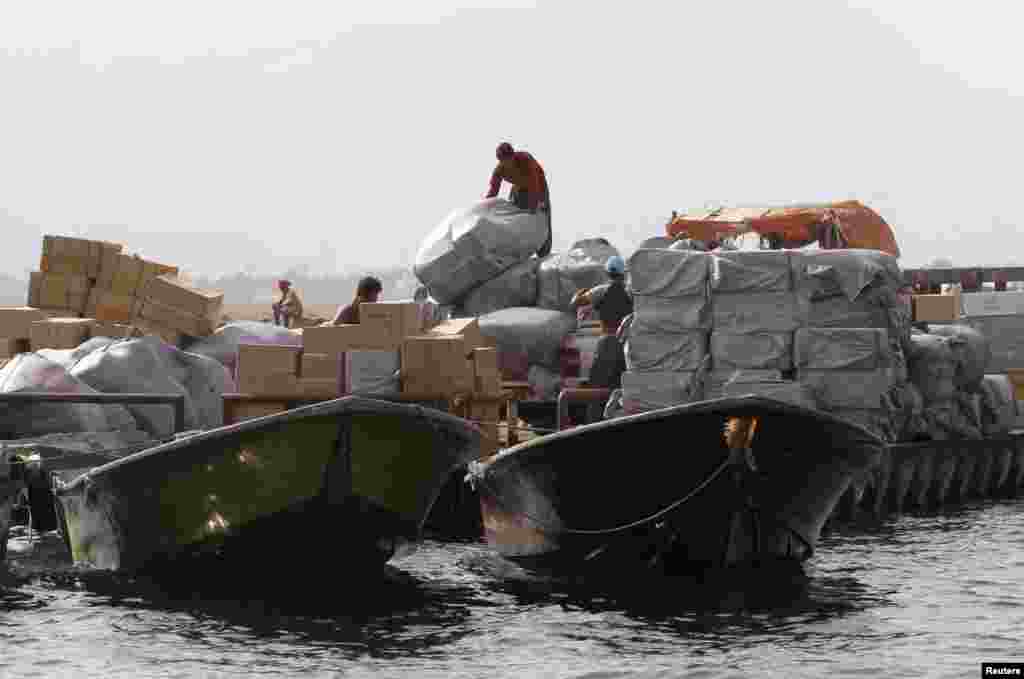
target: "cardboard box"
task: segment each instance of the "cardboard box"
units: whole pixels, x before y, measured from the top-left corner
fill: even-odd
[[[333,380],[337,382],[341,374],[342,363],[341,354],[336,355],[311,353],[304,350],[301,356],[299,376],[304,379]]]
[[[416,303],[403,302],[362,303],[359,308],[360,324],[364,325],[378,333],[376,340],[380,349],[392,348],[399,349],[405,337],[419,335],[422,331],[422,322],[420,305]]]
[[[477,348],[473,350],[474,378],[474,392],[487,395],[499,395],[502,391],[502,380],[498,360],[498,351],[494,348]]]
[[[159,327],[173,330],[194,337],[204,337],[213,333],[217,326],[215,322],[209,319],[196,317],[181,310],[163,305],[152,300],[144,300],[139,307],[138,317]]]
[[[342,394],[341,384],[337,378],[333,379],[309,378],[301,377],[298,381],[298,389],[302,396],[314,398],[332,399],[340,397]]]
[[[144,289],[150,280],[164,274],[178,274],[178,268],[145,260],[137,256],[132,256],[104,251],[97,284],[119,295],[139,295],[140,291]]]
[[[401,362],[404,393],[434,395],[450,395],[471,392],[474,386],[474,373],[472,360],[465,357],[464,350],[464,338],[460,336],[409,336],[402,344]]]
[[[231,409],[234,422],[238,422],[273,415],[287,410],[288,406],[287,402],[255,402],[237,401],[232,404]]]
[[[21,353],[26,353],[30,351],[30,343],[28,338],[0,338],[0,359],[10,359]]]
[[[962,314],[969,317],[1006,316],[1024,315],[1024,292],[1016,291],[983,291],[977,292],[963,293],[959,294]]]
[[[466,356],[470,357],[474,349],[490,346],[480,331],[478,323],[476,318],[466,318],[462,319],[452,319],[438,323],[425,334],[432,336],[462,336],[464,343]]]
[[[914,320],[928,322],[949,322],[958,320],[960,316],[960,299],[962,295],[956,294],[928,294],[926,295],[914,295],[912,303]]]
[[[166,306],[178,309],[196,317],[209,319],[215,322],[219,322],[223,305],[224,293],[219,291],[202,290],[194,287],[172,275],[162,275],[153,278],[146,285],[145,289],[140,292],[140,296],[146,300],[152,300]]]
[[[29,339],[31,324],[36,321],[44,320],[48,317],[42,310],[31,307],[2,307],[0,311],[0,337],[15,339]]]
[[[30,343],[32,351],[44,348],[57,349],[73,349],[89,338],[93,319],[69,318],[54,318],[45,320],[33,322],[30,329]]]
[[[299,387],[298,381],[302,348],[293,346],[261,344],[239,344],[236,365],[236,382],[240,393],[273,394],[289,394],[298,393]]]
[[[69,309],[79,313],[83,311],[86,305],[91,284],[90,279],[84,276],[79,276],[64,274],[41,274],[30,279],[30,305],[38,308],[59,309]]]
[[[88,316],[99,320],[111,322],[128,322],[135,318],[139,309],[139,299],[130,295],[119,295],[107,289],[96,287],[91,290],[85,312]]]
[[[1019,401],[1024,400],[1024,368],[1015,368],[1006,370],[1006,372],[1015,390],[1015,399]]]
[[[381,330],[362,324],[344,324],[335,326],[317,326],[304,329],[302,335],[303,346],[309,353],[332,355],[336,356],[353,349],[381,349],[394,348],[389,338],[382,336]]]
[[[91,328],[91,337],[128,338],[137,336],[141,334],[141,330],[130,324],[122,324],[114,323],[97,319]]]
[[[43,273],[59,273],[85,276],[91,278],[98,278],[105,253],[119,253],[123,247],[119,244],[71,237],[46,235],[43,240],[43,251],[40,268]]]

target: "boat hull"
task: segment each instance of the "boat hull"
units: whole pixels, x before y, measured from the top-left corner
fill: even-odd
[[[403,541],[415,541],[444,481],[455,469],[479,455],[480,431],[464,420],[418,406],[347,397],[214,430],[132,455],[91,471],[56,491],[60,521],[73,561],[111,570],[153,569],[186,556],[238,557],[255,563],[272,561],[282,541],[301,540],[303,566],[341,557],[350,566],[380,566]]]
[[[885,444],[865,429],[822,413],[758,397],[741,397],[696,403],[590,425],[528,442],[475,467],[469,479],[479,491],[486,540],[499,554],[526,566],[551,570],[578,569],[581,565],[619,568],[625,563],[660,564],[674,569],[695,570],[781,560],[802,561],[812,553],[823,526],[856,475],[861,475],[878,462]],[[729,417],[758,417],[753,449],[754,470],[731,457],[721,432]]]

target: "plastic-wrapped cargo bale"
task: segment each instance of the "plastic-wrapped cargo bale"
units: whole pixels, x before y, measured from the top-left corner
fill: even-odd
[[[710,338],[710,353],[715,372],[741,369],[764,370],[790,370],[793,366],[792,356],[793,338],[791,333],[750,332],[742,334],[712,332]]]
[[[688,403],[699,399],[700,383],[696,371],[642,372],[625,371],[622,376],[622,407],[625,414],[633,414]]]
[[[720,386],[710,398],[727,397],[736,397],[750,394],[780,401],[811,409],[816,408],[816,403],[803,384],[795,381],[778,379],[744,380],[728,380]]]
[[[645,329],[642,324],[634,322],[630,327],[624,347],[627,370],[639,372],[685,371],[697,369],[707,354],[708,334],[704,331],[661,332],[656,330]]]
[[[499,351],[499,360],[507,363],[510,359],[502,356],[519,356],[526,366],[539,365],[554,371],[560,371],[560,355],[564,338],[577,328],[576,315],[554,310],[522,307],[515,307],[492,312],[479,317],[478,322],[480,331],[483,336],[494,340]]]
[[[459,306],[468,316],[479,316],[506,308],[535,306],[538,299],[538,268],[542,261],[534,256],[512,267],[496,277],[474,288],[465,298]]]
[[[784,293],[794,291],[795,271],[802,256],[800,252],[755,250],[721,252],[714,255],[711,282],[712,295],[744,293]]]
[[[638,249],[668,249],[675,243],[674,239],[661,236],[649,238],[641,242],[637,248]]]
[[[929,334],[947,337],[956,337],[964,339],[964,343],[954,348],[954,355],[957,364],[955,378],[956,385],[959,389],[970,392],[977,392],[984,377],[992,356],[989,340],[977,330],[967,325],[953,324],[955,325],[928,325]]]
[[[762,292],[753,291],[744,293],[726,294],[712,293],[712,326],[714,331],[735,334],[760,333],[791,333],[803,326],[804,313],[795,294],[791,292]]]
[[[546,213],[522,210],[500,197],[480,201],[466,208],[453,211],[425,238],[415,259],[414,273],[437,301],[443,304],[454,304],[477,286],[492,279],[511,267],[527,259],[543,245],[549,235],[549,223]]]
[[[983,334],[989,341],[991,356],[987,370],[993,373],[1024,367],[1024,316],[989,316],[987,317],[972,317],[964,319],[965,323]]]
[[[981,414],[982,432],[987,436],[1000,436],[1008,434],[1015,425],[1018,413],[1014,387],[1008,376],[1001,374],[989,374],[983,376],[980,387]]]
[[[828,410],[888,410],[886,398],[896,383],[887,330],[874,328],[804,328],[795,333],[795,356],[799,380],[813,396],[821,408]]]
[[[211,336],[200,339],[187,347],[188,352],[216,359],[233,374],[238,352],[238,347],[242,339],[246,337],[246,343],[258,343],[297,346],[302,346],[302,336],[287,329],[270,323],[249,321],[240,321],[226,324],[214,332]]]
[[[165,344],[158,337],[149,336],[141,338],[117,342],[92,352],[77,363],[71,370],[72,375],[94,388],[106,393],[165,393],[185,395],[185,427],[191,429],[214,428],[223,424],[223,393],[233,390],[233,382],[225,367],[213,358],[185,352]],[[127,408],[136,418],[140,428],[157,437],[169,436],[173,432],[173,413],[169,407],[156,405],[132,405]]]
[[[619,251],[604,238],[596,238],[576,241],[566,253],[549,255],[541,261],[538,270],[538,286],[537,307],[572,312],[571,301],[576,292],[607,282],[608,278],[604,268],[610,257],[619,255]]]
[[[802,252],[799,259],[794,261],[795,280],[802,293],[809,299],[827,298],[838,295],[844,296],[850,301],[856,300],[872,284],[888,290],[899,290],[902,286],[902,276],[897,258],[884,252],[860,249],[843,249],[839,250],[822,250]]]
[[[35,352],[37,354],[51,361],[60,365],[68,371],[83,358],[93,351],[108,346],[118,340],[107,337],[94,337],[87,340],[74,349],[41,349]]]
[[[910,380],[917,386],[927,404],[953,400],[957,391],[955,378],[957,365],[955,353],[966,341],[959,337],[945,337],[928,334],[911,335],[911,350],[907,357]]]
[[[706,297],[713,259],[706,253],[676,250],[642,249],[633,253],[628,262],[628,272],[630,288],[635,297],[652,297],[676,299],[697,296]]]
[[[137,429],[136,421],[123,406],[80,403],[9,403],[0,409],[0,439],[17,439],[56,433],[130,431]],[[35,392],[81,394],[91,394],[97,391],[70,374],[60,365],[37,354],[24,353],[7,362],[0,371],[0,393]]]
[[[345,352],[345,368],[346,392],[353,394],[368,395],[398,395],[401,391],[401,385],[398,374],[400,370],[400,352],[391,350],[354,350]]]
[[[538,365],[531,365],[528,370],[527,381],[529,385],[531,398],[543,401],[552,401],[558,398],[558,395],[561,388],[561,377],[557,372],[553,371],[546,367]]]

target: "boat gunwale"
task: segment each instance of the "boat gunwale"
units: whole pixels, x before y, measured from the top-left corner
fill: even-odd
[[[826,425],[838,426],[859,434],[870,440],[871,446],[883,452],[889,445],[885,440],[865,427],[822,410],[811,409],[784,401],[750,393],[743,395],[723,397],[692,402],[582,425],[529,440],[503,450],[496,455],[481,463],[484,468],[489,468],[510,458],[530,451],[535,448],[539,449],[554,441],[578,436],[590,432],[621,427],[632,424],[665,419],[687,414],[697,414],[714,413],[720,409],[736,408],[737,412],[733,416],[746,416],[742,409],[760,409],[760,412],[749,414],[755,416],[771,414],[808,416]]]
[[[57,496],[74,492],[92,476],[102,474],[138,460],[199,444],[205,444],[235,435],[261,430],[267,427],[302,419],[327,415],[347,416],[373,414],[418,416],[453,433],[472,433],[469,438],[471,446],[474,438],[478,448],[482,438],[482,432],[479,426],[467,420],[445,412],[413,403],[396,402],[357,396],[345,396],[273,414],[250,419],[183,437],[151,447],[87,470],[73,480],[53,490]]]

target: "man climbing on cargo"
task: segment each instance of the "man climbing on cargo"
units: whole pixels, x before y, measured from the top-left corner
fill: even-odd
[[[545,173],[539,162],[528,152],[515,150],[509,142],[503,142],[497,147],[496,154],[498,162],[492,173],[489,189],[484,198],[495,198],[498,194],[503,180],[513,186],[508,200],[521,209],[545,213],[548,224],[548,235],[546,241],[537,252],[538,257],[544,257],[551,253],[552,241],[550,195]]]
[[[301,300],[289,280],[278,280],[278,287],[282,295],[280,299],[272,305],[274,324],[284,326],[285,328],[298,327],[302,324],[303,306]]]
[[[617,336],[618,329],[626,317],[633,313],[633,299],[625,285],[625,262],[621,256],[613,255],[607,260],[605,268],[610,282],[579,291],[571,298],[573,308],[590,305],[600,321],[602,336],[598,342],[586,387],[616,389],[621,388],[621,377],[626,368],[624,349]],[[603,404],[592,404],[588,409],[588,420],[600,419],[603,413]]]
[[[366,276],[359,281],[353,302],[339,310],[332,322],[333,325],[352,324],[360,323],[359,307],[363,303],[376,303],[382,291],[382,284],[380,280],[372,276]]]

